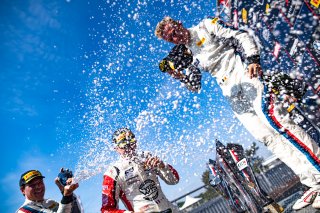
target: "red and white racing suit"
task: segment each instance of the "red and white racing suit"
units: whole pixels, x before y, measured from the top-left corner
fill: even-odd
[[[300,127],[291,120],[289,118],[287,111],[283,108],[282,102],[278,101],[276,96],[268,91],[266,87],[260,79],[256,78],[250,79],[246,72],[247,70],[247,64],[255,63],[259,63],[259,51],[255,42],[248,32],[241,30],[236,30],[222,22],[217,18],[212,19],[205,19],[196,26],[189,29],[191,38],[190,42],[187,46],[192,52],[194,58],[200,61],[199,67],[211,73],[216,79],[222,90],[223,94],[229,101],[236,116],[253,136],[258,140],[262,142],[282,161],[286,164],[299,176],[302,183],[310,187],[319,187],[320,179],[320,150],[318,144]]]
[[[167,163],[163,169],[155,168],[149,169],[144,167],[146,152],[132,157],[120,157],[120,159],[105,172],[103,180],[102,199],[102,206],[101,211],[102,213],[113,212],[129,212],[124,210],[119,210],[119,200],[120,198],[129,211],[142,212],[178,212],[178,209],[166,198],[161,189],[158,176],[166,183],[170,185],[178,184],[179,178],[177,171]]]

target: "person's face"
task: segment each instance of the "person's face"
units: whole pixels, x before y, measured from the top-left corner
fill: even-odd
[[[21,187],[21,191],[25,196],[27,198],[32,201],[41,201],[44,199],[45,189],[45,184],[44,186],[43,178],[39,177],[32,180],[27,184],[23,187]]]
[[[167,41],[176,44],[187,44],[189,41],[189,32],[186,28],[185,29],[181,23],[167,23],[164,27],[162,33],[162,38]]]
[[[116,146],[115,149],[120,155],[125,155],[123,156],[129,155],[134,153],[136,149],[136,144],[134,143],[135,144],[128,145],[124,147]]]

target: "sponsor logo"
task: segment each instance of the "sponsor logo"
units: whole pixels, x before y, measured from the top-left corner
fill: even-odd
[[[289,18],[292,17],[296,16],[300,8],[301,4],[301,2],[299,1],[293,1],[288,10],[287,15]]]
[[[298,43],[298,39],[295,39],[289,53],[291,56],[296,53]]]
[[[139,191],[143,194],[145,195],[144,199],[152,201],[158,198],[158,189],[155,182],[153,180],[149,179],[148,179],[142,183],[139,187]]]
[[[211,22],[212,24],[216,24],[219,19],[220,18],[214,18]]]
[[[313,43],[313,48],[314,48],[316,52],[320,54],[320,40],[315,40]]]
[[[127,180],[126,183],[127,181],[127,185],[131,185],[135,183],[139,182],[139,177],[137,176],[136,176],[132,177],[132,178]]]
[[[244,23],[247,23],[248,21],[247,17],[248,17],[247,11],[244,7],[242,10],[242,19]]]
[[[248,166],[246,158],[243,158],[242,160],[237,163],[237,166],[240,171],[244,169]]]
[[[206,39],[204,37],[202,38],[201,39],[201,40],[197,42],[197,46],[202,46]]]
[[[38,171],[31,171],[29,172],[23,176],[23,179],[26,181],[24,182],[28,182],[34,177],[41,177],[42,176],[40,172]]]
[[[270,12],[270,5],[268,4],[266,4],[266,8],[265,12],[268,16]]]
[[[296,114],[295,114],[293,118],[292,118],[294,123],[299,124],[304,121],[304,117],[302,115]]]
[[[131,168],[125,171],[125,179],[127,180],[133,177],[135,175],[133,173],[134,169],[132,166]]]
[[[134,169],[133,167],[129,168],[131,169],[125,170],[125,180],[128,185],[131,185],[139,181],[139,179],[138,175],[135,175],[134,173]]]
[[[320,0],[311,0],[310,3],[312,5],[317,8],[319,8],[320,2]]]

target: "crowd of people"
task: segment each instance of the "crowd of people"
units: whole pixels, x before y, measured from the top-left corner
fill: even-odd
[[[259,50],[255,41],[248,32],[232,28],[218,18],[205,19],[192,28],[185,28],[182,23],[169,17],[165,17],[156,27],[155,34],[159,38],[177,45],[184,45],[192,57],[192,67],[186,68],[186,72],[196,66],[197,76],[200,76],[199,70],[209,72],[217,81],[224,95],[228,100],[235,115],[246,128],[257,140],[261,142],[282,161],[292,169],[299,178],[302,183],[310,188],[292,207],[297,210],[312,204],[313,208],[320,208],[320,149],[317,143],[299,126],[288,117],[282,101],[272,90],[268,90],[262,79],[264,74],[260,62]],[[167,213],[180,211],[166,197],[161,189],[159,178],[169,185],[178,184],[179,176],[176,170],[169,164],[164,162],[158,157],[148,152],[136,153],[137,141],[133,132],[127,128],[120,128],[113,133],[112,140],[116,151],[120,156],[119,160],[110,166],[103,176],[101,213],[114,212],[160,212]],[[31,170],[22,174],[19,184],[21,192],[25,197],[25,203],[16,212],[75,212],[76,207],[73,194],[78,185],[69,179],[63,185],[59,179],[55,181],[62,194],[62,198],[60,202],[55,201],[44,198],[45,188],[43,181],[44,176],[38,170]],[[199,91],[201,87],[201,76],[191,81],[180,67],[169,63],[166,73],[186,84],[187,88],[192,91]],[[297,97],[292,97],[292,94],[283,94],[283,99],[289,101],[295,101]],[[119,209],[120,199],[128,210]]]

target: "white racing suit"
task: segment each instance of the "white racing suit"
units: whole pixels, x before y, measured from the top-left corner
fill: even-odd
[[[247,73],[247,65],[253,63],[259,63],[259,51],[253,39],[248,32],[234,29],[218,19],[218,17],[213,19],[205,19],[196,26],[189,29],[191,37],[191,41],[187,46],[192,52],[194,58],[200,61],[199,65],[201,69],[208,71],[215,77],[222,90],[223,94],[229,101],[236,116],[253,136],[258,140],[264,143],[277,157],[291,168],[299,177],[301,182],[310,187],[319,187],[320,177],[320,149],[316,142],[301,128],[290,119],[287,112],[275,95],[271,93],[260,79],[256,78],[250,79]]]
[[[102,213],[113,212],[126,212],[130,211],[141,212],[164,212],[162,213],[178,212],[178,209],[166,198],[161,189],[158,176],[166,183],[170,185],[177,184],[179,180],[178,172],[173,167],[165,163],[165,167],[161,169],[156,168],[150,169],[144,167],[144,163],[146,158],[146,152],[132,157],[121,157],[114,165],[110,166],[105,174],[104,173],[102,192],[102,206],[101,211]],[[120,198],[128,210],[129,211],[121,210],[119,208],[119,200]]]
[[[17,211],[17,213],[67,213],[72,212],[72,203],[70,202],[67,204],[62,204],[50,199],[45,199],[44,201],[40,202],[36,202],[26,199],[24,203]]]

